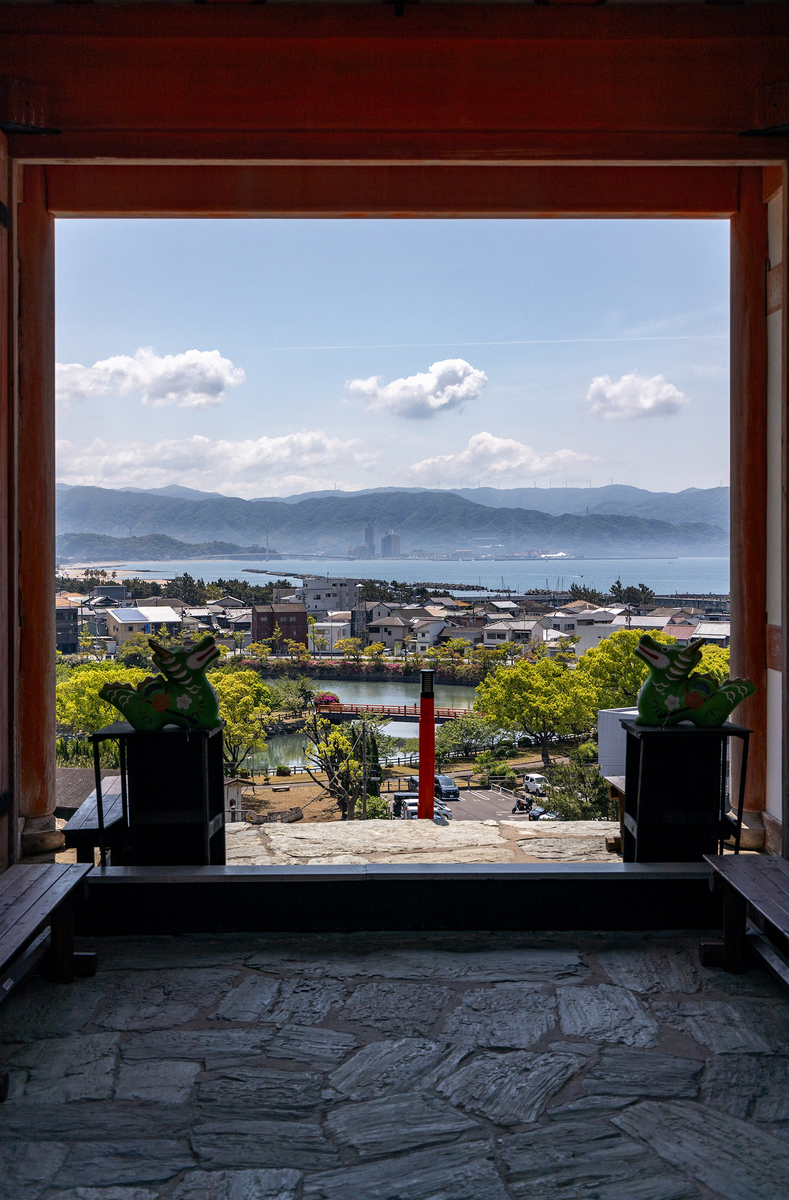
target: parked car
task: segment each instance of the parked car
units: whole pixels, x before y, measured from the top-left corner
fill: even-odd
[[[533,806],[529,813],[528,817],[530,821],[537,820],[562,820],[557,814],[545,810],[538,806]]]
[[[548,782],[547,778],[543,775],[539,774],[526,774],[523,778],[523,782],[524,790],[530,794],[545,795]]]
[[[460,795],[459,788],[455,780],[448,776],[438,774],[434,776],[434,794],[436,798],[443,801],[454,800],[460,800]],[[408,788],[418,793],[419,787],[419,781],[417,777],[411,777],[407,780]]]
[[[418,805],[418,793],[410,792],[400,792],[393,795],[393,816],[400,816],[404,819],[417,819]],[[440,800],[434,799],[434,816],[443,816],[450,820],[454,817],[452,811]]]

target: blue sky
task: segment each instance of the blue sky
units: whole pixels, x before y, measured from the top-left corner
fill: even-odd
[[[57,319],[59,478],[69,483],[150,487],[172,483],[248,497],[289,494],[322,487],[358,488],[390,484],[452,487],[626,483],[661,490],[716,486],[728,475],[728,224],[724,221],[676,221],[62,220],[57,223]]]

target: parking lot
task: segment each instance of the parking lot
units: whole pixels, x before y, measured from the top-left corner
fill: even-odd
[[[528,813],[513,814],[511,810],[514,802],[511,798],[490,790],[474,789],[469,790],[462,788],[460,792],[460,800],[450,802],[448,806],[452,810],[454,820],[471,820],[476,821],[508,819],[528,822]],[[539,804],[539,797],[534,798]]]

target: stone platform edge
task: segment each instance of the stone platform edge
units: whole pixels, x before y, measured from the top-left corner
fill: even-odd
[[[709,888],[710,870],[705,863],[615,864],[586,863],[512,864],[374,864],[356,865],[274,866],[160,866],[95,868],[87,878],[86,898],[77,914],[77,931],[85,935],[222,932],[324,932],[394,930],[584,930],[717,929],[721,927],[721,900]]]

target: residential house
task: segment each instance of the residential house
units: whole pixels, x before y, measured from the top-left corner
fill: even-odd
[[[408,634],[412,632],[412,625],[410,621],[395,615],[390,615],[375,622],[371,622],[368,627],[368,638],[370,643],[382,642],[387,650],[397,653],[402,651],[404,641]]]
[[[697,623],[689,623],[687,624],[677,624],[667,625],[664,632],[671,635],[681,645],[687,645],[696,638]]]
[[[306,646],[308,642],[307,611],[305,605],[286,602],[274,603],[255,604],[251,610],[251,641],[256,642],[265,641],[273,637],[278,625],[283,640],[288,639]]]
[[[511,640],[510,635],[510,624],[506,621],[500,621],[496,622],[491,622],[484,627],[483,634],[483,643],[486,648],[494,647],[504,642]]]
[[[65,654],[77,653],[79,649],[79,637],[80,605],[79,601],[64,597],[55,597],[56,650]]]
[[[623,629],[639,630],[643,632],[663,631],[667,624],[666,616],[638,615],[628,612],[621,612],[611,623],[611,632]]]
[[[190,607],[187,603],[179,598],[166,597],[162,596],[152,596],[145,598],[139,598],[133,602],[134,606],[140,608],[167,607],[180,612]]]
[[[702,621],[696,626],[695,637],[724,647],[730,647],[730,621]],[[673,632],[673,629],[667,628],[666,632]]]
[[[135,607],[107,609],[105,614],[108,636],[119,646],[135,634],[140,633],[155,636],[163,627],[167,636],[176,636],[182,631],[181,615],[172,608],[160,606],[153,608],[135,606]]]
[[[448,628],[446,620],[442,617],[430,616],[424,617],[411,618],[410,622],[413,639],[409,647],[423,653],[431,647],[437,645],[442,635]]]
[[[111,584],[102,584],[93,588],[90,593],[91,599],[107,599],[113,603],[124,603],[127,598],[128,590],[125,585]]]
[[[309,627],[308,632],[309,636],[308,649],[314,653],[333,653],[338,641],[352,636],[351,631],[352,627],[351,619],[333,613],[330,618],[322,621],[315,621]]]

